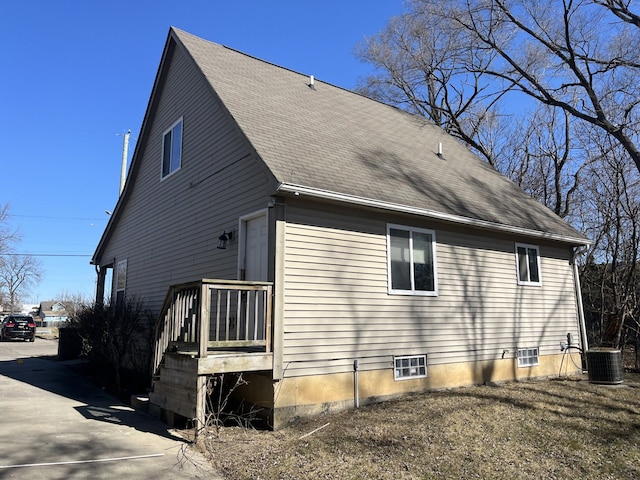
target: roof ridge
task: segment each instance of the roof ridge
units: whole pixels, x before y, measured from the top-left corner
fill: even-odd
[[[313,76],[314,80],[328,86],[338,89],[398,111],[404,114],[410,115],[414,117],[422,119],[427,123],[436,127],[441,128],[429,119],[423,116],[403,109],[397,106],[386,103],[378,99],[369,97],[364,94],[316,77],[315,74],[307,74],[265,59],[229,46],[225,44],[209,40],[173,26],[169,28],[176,33],[179,39],[179,35],[185,35],[197,41],[206,43],[227,49],[232,52],[273,67],[307,78]]]

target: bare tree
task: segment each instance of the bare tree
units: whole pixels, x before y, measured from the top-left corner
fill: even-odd
[[[560,216],[569,219],[573,213],[574,199],[580,186],[581,174],[590,161],[578,142],[579,134],[574,131],[569,115],[557,108],[541,105],[531,116],[523,118],[514,124],[514,133],[508,140],[508,152],[498,156],[497,169],[507,176],[525,191]]]
[[[6,291],[9,301],[11,312],[14,312],[19,301],[22,295],[29,293],[30,288],[38,284],[41,278],[42,272],[42,265],[35,257],[28,255],[9,255],[0,256],[0,287]]]
[[[592,144],[591,150],[595,160],[585,172],[586,179],[580,213],[585,229],[594,242],[587,254],[582,276],[585,295],[585,303],[590,311],[592,327],[596,337],[603,333],[610,319],[618,319],[618,328],[615,337],[619,340],[625,326],[637,332],[639,308],[638,302],[640,270],[640,175],[628,158],[623,148],[602,133],[601,138]]]
[[[572,199],[578,187],[583,158],[572,139],[577,122],[561,109],[536,102],[516,91],[512,82],[506,82],[486,73],[500,58],[462,27],[459,19],[448,15],[435,0],[420,0],[408,3],[409,11],[405,14],[391,19],[384,30],[357,47],[359,58],[374,65],[374,73],[360,81],[359,92],[374,98],[424,116],[464,143],[535,198],[563,217],[570,216]],[[447,7],[458,2],[443,2]],[[502,103],[508,99],[510,103],[509,108]]]
[[[527,0],[455,0],[448,2],[433,0],[413,0],[410,7],[418,12],[426,12],[456,25],[466,33],[469,44],[473,45],[478,54],[465,57],[465,68],[473,74],[495,79],[505,89],[522,93],[538,102],[562,109],[573,117],[596,127],[615,139],[640,171],[640,150],[638,146],[638,105],[640,101],[640,84],[637,80],[640,64],[638,16],[631,11],[629,1],[615,0],[552,0],[532,2]]]
[[[496,141],[504,137],[493,134],[500,127],[501,115],[498,104],[505,91],[489,87],[482,72],[468,70],[467,64],[490,66],[492,56],[479,51],[474,45],[465,42],[464,33],[453,21],[426,10],[412,10],[406,14],[392,19],[381,33],[367,40],[357,48],[356,53],[360,59],[375,66],[374,74],[360,81],[358,91],[368,96],[423,116],[472,148],[490,164],[494,164]]]
[[[92,301],[80,292],[72,293],[64,290],[56,296],[55,300],[63,304],[67,313],[68,318],[73,318],[83,309],[92,304]]]
[[[640,15],[631,11],[630,6],[632,2],[629,0],[594,0],[594,3],[602,6],[610,10],[615,15],[622,20],[628,23],[640,28]]]
[[[640,81],[640,14],[633,11],[631,0],[449,0],[408,0],[405,14],[390,20],[385,30],[359,47],[357,54],[375,67],[373,74],[360,82],[360,92],[426,117],[466,144],[538,200],[582,230],[595,242],[584,260],[590,306],[597,315],[601,331],[609,314],[626,320],[627,330],[634,320],[640,333],[638,247],[640,240],[638,175],[640,171]]]
[[[19,235],[17,231],[13,230],[8,226],[8,222],[10,217],[10,213],[9,212],[10,208],[8,204],[3,204],[5,205],[0,205],[0,255],[7,253],[10,249],[12,243],[19,239]]]

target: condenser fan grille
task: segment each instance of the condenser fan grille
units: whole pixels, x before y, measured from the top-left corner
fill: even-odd
[[[622,383],[623,379],[623,372],[622,353],[619,349],[601,347],[587,350],[587,358],[589,381],[593,383],[614,384]]]

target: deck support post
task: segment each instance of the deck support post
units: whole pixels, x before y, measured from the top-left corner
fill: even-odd
[[[210,331],[210,322],[211,292],[209,286],[204,283],[201,285],[200,298],[200,328],[198,342],[198,357],[201,359],[207,357]],[[207,385],[207,375],[198,375],[196,383],[196,407],[195,411],[196,421],[196,441],[199,434],[206,426],[206,407]]]
[[[195,439],[197,443],[200,434],[203,433],[206,426],[206,407],[207,385],[207,375],[198,375],[196,381],[196,386],[195,431]]]

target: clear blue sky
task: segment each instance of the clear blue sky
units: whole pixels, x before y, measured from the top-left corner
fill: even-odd
[[[170,25],[199,36],[345,88],[354,88],[358,78],[371,69],[353,56],[354,45],[381,30],[390,17],[402,13],[402,0],[324,0],[320,1],[284,0],[184,0],[180,2],[161,0],[114,0],[98,2],[86,0],[24,0],[1,2],[0,59],[0,204],[10,203],[11,222],[23,235],[13,251],[37,255],[44,268],[43,279],[25,301],[35,303],[56,298],[61,292],[79,293],[93,300],[96,274],[89,262],[108,219],[105,210],[113,210],[118,194],[124,132],[131,129],[131,157]]]

